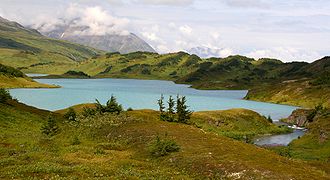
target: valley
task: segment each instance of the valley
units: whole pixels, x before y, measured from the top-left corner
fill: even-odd
[[[38,31],[0,17],[0,179],[159,179],[329,179],[329,155],[330,61],[329,56],[310,62],[283,62],[277,59],[267,58],[256,59],[238,55],[204,58],[182,51],[163,54],[156,53],[152,47],[133,33],[126,36],[82,36],[78,41],[75,29],[86,29],[82,26],[60,27],[46,36]],[[255,145],[255,139],[266,136],[288,135],[294,131],[285,124],[280,125],[278,121],[305,127],[307,131],[296,137],[291,143]],[[160,97],[165,97],[164,103],[169,107],[160,107]],[[28,73],[41,75],[32,78],[27,76]],[[178,95],[188,99],[179,101]],[[180,113],[184,121],[179,121]],[[307,108],[302,110],[296,108]]]

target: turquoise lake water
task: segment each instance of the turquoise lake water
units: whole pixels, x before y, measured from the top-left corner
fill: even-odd
[[[118,101],[126,108],[141,109],[158,109],[157,101],[162,93],[167,99],[169,95],[175,96],[179,94],[187,97],[187,103],[192,111],[221,110],[235,108],[244,108],[256,111],[266,116],[270,115],[275,120],[289,116],[297,107],[267,103],[243,100],[242,98],[248,93],[244,90],[235,91],[231,90],[197,90],[189,87],[189,85],[181,85],[168,81],[146,80],[118,79],[37,79],[40,83],[54,84],[62,86],[62,88],[54,89],[14,89],[10,90],[11,94],[21,102],[43,109],[52,110],[59,110],[74,105],[84,103],[91,103],[98,99],[104,104],[112,94],[117,97]]]

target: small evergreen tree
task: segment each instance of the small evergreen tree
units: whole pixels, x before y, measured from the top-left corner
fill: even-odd
[[[165,112],[164,97],[162,93],[160,100],[159,98],[158,102],[160,114],[160,120],[167,121],[167,114],[166,116]]]
[[[77,117],[76,113],[73,108],[69,108],[68,112],[64,115],[64,119],[65,118],[70,121],[76,121],[76,117]]]
[[[0,103],[5,103],[9,100],[12,99],[12,98],[8,90],[1,88],[0,89]]]
[[[171,97],[173,96],[170,96],[168,102],[167,117],[167,121],[171,122],[175,121],[175,109],[174,111],[175,106],[175,102],[173,98]]]
[[[120,114],[123,110],[122,106],[119,104],[118,103],[115,97],[112,95],[110,99],[110,100],[107,101],[106,106],[106,110],[107,112]]]
[[[41,128],[42,133],[47,135],[51,137],[52,136],[53,136],[57,134],[59,130],[59,128],[56,123],[55,118],[53,116],[49,116],[48,119],[47,123]]]
[[[271,123],[273,123],[273,121],[270,115],[267,117],[267,120]]]
[[[118,103],[115,97],[112,95],[110,99],[111,100],[108,100],[105,106],[103,105],[96,99],[96,111],[100,113],[101,114],[106,113],[104,112],[116,113],[117,115],[121,113],[123,110],[122,105],[118,104]]]
[[[186,97],[184,96],[181,97],[181,99],[178,95],[177,98],[177,108],[176,106],[177,113],[176,111],[177,117],[177,121],[181,123],[188,123],[189,120],[191,116],[192,112],[192,111],[189,110],[187,105],[186,104]]]

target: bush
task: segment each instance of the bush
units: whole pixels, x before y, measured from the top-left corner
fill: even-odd
[[[48,135],[46,136],[51,136],[49,137],[56,135],[58,133],[59,129],[53,116],[49,116],[47,123],[41,128],[42,133]]]
[[[149,149],[151,154],[152,155],[156,157],[166,156],[172,152],[178,152],[180,149],[179,145],[177,145],[175,141],[167,138],[161,139],[160,138],[158,135],[155,140],[149,145]]]
[[[108,112],[111,113],[116,113],[118,116],[123,110],[122,105],[119,104],[114,96],[112,95],[110,99],[111,100],[108,100],[105,106],[103,105],[96,99],[97,104],[96,107],[96,111],[100,113],[101,114]]]
[[[64,115],[64,119],[65,118],[70,121],[76,121],[76,117],[77,117],[76,113],[73,108],[69,108],[68,112]]]
[[[271,123],[273,123],[273,120],[270,115],[267,117],[267,120]]]
[[[6,103],[8,99],[9,100],[13,98],[12,97],[9,92],[8,90],[4,89],[1,88],[0,91],[0,103]]]
[[[126,110],[129,111],[133,111],[133,108],[130,107]]]
[[[82,114],[84,117],[88,117],[93,116],[96,114],[96,110],[91,108],[85,107],[84,106]]]

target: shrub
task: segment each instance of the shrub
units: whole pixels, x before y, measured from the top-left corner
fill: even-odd
[[[4,89],[1,88],[0,91],[0,103],[6,103],[8,99],[9,100],[12,99],[12,98],[8,90]]]
[[[130,107],[126,110],[129,111],[133,111],[133,108]]]
[[[158,135],[155,140],[149,145],[149,149],[152,156],[158,157],[165,156],[171,153],[172,152],[178,152],[180,149],[179,145],[173,140],[167,138],[161,139]]]
[[[122,105],[119,104],[114,96],[112,95],[110,99],[111,100],[108,100],[105,106],[103,105],[96,99],[97,104],[96,105],[96,111],[100,113],[101,114],[108,112],[111,113],[116,113],[118,116],[123,110]]]
[[[59,129],[53,116],[49,116],[48,119],[47,123],[41,128],[42,133],[48,135],[46,136],[51,136],[49,137],[56,135],[58,133]]]
[[[70,121],[76,121],[76,117],[77,117],[76,113],[73,108],[69,108],[68,112],[64,115],[64,119],[65,118]]]
[[[321,114],[324,109],[322,105],[317,105],[312,111],[311,113],[307,115],[307,119],[309,122],[313,122],[315,116],[320,112],[321,112]]]
[[[85,107],[84,106],[82,114],[84,117],[88,117],[93,116],[96,114],[96,110],[91,108]]]
[[[273,123],[273,120],[270,115],[267,117],[267,120],[271,123]]]

